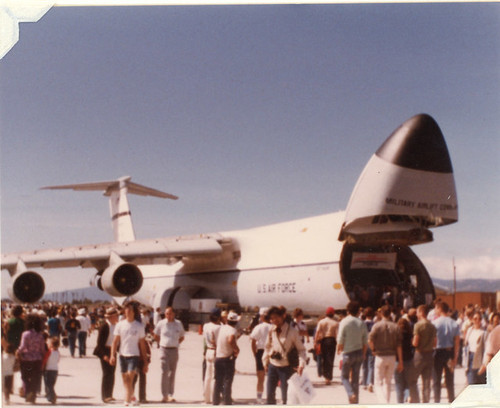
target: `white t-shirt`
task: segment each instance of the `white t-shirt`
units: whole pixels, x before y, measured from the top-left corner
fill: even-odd
[[[78,315],[76,318],[77,322],[78,320],[80,324],[80,328],[79,331],[83,331],[85,332],[89,330],[91,326],[91,321],[89,317],[82,315]]]
[[[48,359],[46,363],[45,370],[56,371],[58,371],[58,365],[60,358],[60,354],[58,350],[52,350]]]
[[[229,357],[233,355],[233,349],[229,342],[229,338],[233,335],[237,338],[237,332],[236,328],[226,324],[221,327],[219,333],[217,340],[216,357],[219,358],[225,358]]]
[[[181,337],[184,337],[185,332],[181,322],[179,320],[175,320],[169,323],[167,319],[162,319],[157,325],[154,330],[154,333],[160,337],[160,347],[179,347],[179,341]]]
[[[481,340],[481,337],[485,335],[485,331],[482,329],[470,328],[467,334],[467,341],[469,349],[470,352],[475,353],[477,350],[478,345]]]
[[[114,336],[120,336],[120,355],[125,357],[140,356],[139,341],[140,339],[145,338],[145,330],[143,324],[135,320],[133,322],[129,322],[126,318],[117,323],[115,327]]]
[[[265,349],[265,347],[267,340],[269,331],[271,327],[271,323],[263,322],[255,326],[250,335],[250,338],[256,341],[257,350],[258,349]]]
[[[209,348],[215,348],[217,343],[217,340],[221,326],[212,322],[209,322],[204,324],[203,329],[203,335],[205,342],[206,346]]]

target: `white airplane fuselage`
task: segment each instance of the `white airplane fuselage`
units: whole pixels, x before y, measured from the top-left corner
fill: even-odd
[[[209,261],[178,262],[172,265],[158,265],[144,266],[142,270],[144,281],[141,290],[132,297],[144,304],[162,308],[169,304],[180,309],[189,309],[189,301],[193,298],[215,298],[227,303],[250,308],[259,306],[282,305],[289,309],[300,307],[308,314],[321,314],[328,305],[342,310],[352,296],[348,294],[356,284],[351,275],[357,273],[342,265],[342,255],[347,245],[337,240],[345,215],[345,211],[245,230],[218,233],[233,244],[225,250],[224,256],[228,259],[227,267],[214,268],[214,263]],[[392,281],[395,286],[410,282],[413,274],[418,297],[423,301],[433,297],[434,293],[429,275],[414,255],[408,257],[409,248],[405,248],[404,259],[399,260],[401,265],[408,263],[408,275]],[[385,253],[388,247],[360,246],[371,253]],[[376,305],[380,301],[378,297],[374,299],[366,299],[366,304]]]
[[[192,265],[179,262],[173,265],[151,265],[142,268],[144,282],[140,292],[132,297],[137,300],[155,307],[160,307],[169,298],[158,299],[164,288],[180,288],[193,291],[200,290],[203,296],[246,307],[277,304],[290,308],[299,306],[310,312],[319,312],[324,309],[321,304],[344,308],[348,300],[340,275],[339,262],[343,244],[337,240],[344,216],[343,212],[331,214],[246,230],[226,232],[219,234],[239,246],[228,249],[228,257],[237,261],[237,266],[229,263],[227,267],[214,270],[210,262],[196,261]],[[187,307],[180,300],[174,304],[178,307]]]

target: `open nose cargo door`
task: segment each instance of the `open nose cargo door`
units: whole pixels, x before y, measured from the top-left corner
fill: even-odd
[[[345,220],[338,239],[350,244],[403,245],[410,245],[429,242],[433,239],[430,228],[455,223],[458,219],[457,198],[451,161],[442,132],[433,118],[423,113],[413,117],[405,122],[391,134],[369,161],[358,180],[348,203]]]

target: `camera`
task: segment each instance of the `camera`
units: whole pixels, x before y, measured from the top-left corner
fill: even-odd
[[[282,358],[282,357],[281,353],[277,352],[273,352],[271,355],[271,358],[277,360],[281,360]]]

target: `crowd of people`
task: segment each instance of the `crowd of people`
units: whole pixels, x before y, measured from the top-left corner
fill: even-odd
[[[403,311],[394,310],[388,305],[383,306],[375,312],[370,306],[362,310],[357,302],[350,302],[346,308],[348,315],[340,318],[337,337],[337,353],[342,354],[341,371],[340,376],[347,393],[350,403],[359,403],[359,384],[370,391],[375,392],[380,403],[389,403],[391,395],[391,386],[394,380],[397,402],[430,403],[432,387],[435,403],[441,402],[441,380],[444,372],[448,401],[452,402],[455,398],[454,370],[457,365],[465,365],[468,385],[486,383],[485,373],[487,364],[500,348],[500,313],[482,310],[469,304],[461,315],[452,317],[448,304],[439,300],[431,310],[426,304]],[[318,352],[324,359],[331,355],[322,350]],[[326,384],[330,384],[331,376],[324,374]],[[323,363],[323,371],[333,365]],[[332,314],[330,308],[326,313],[327,317]],[[363,372],[361,382],[359,379],[361,368]],[[417,386],[421,378],[421,391]],[[322,328],[319,323],[317,333]]]
[[[440,403],[443,372],[449,402],[455,399],[454,368],[459,365],[464,365],[468,384],[485,384],[486,365],[500,348],[500,313],[469,305],[459,313],[452,313],[445,302],[436,302],[433,308],[423,305],[405,310],[393,309],[388,304],[374,311],[371,307],[361,308],[358,302],[350,301],[343,312],[328,307],[313,329],[306,324],[301,308],[290,313],[282,306],[261,307],[248,327],[241,327],[241,316],[233,310],[214,309],[202,328],[203,342],[203,399],[206,404],[232,405],[232,386],[239,352],[238,338],[248,333],[256,369],[256,404],[277,404],[277,388],[285,405],[289,399],[288,383],[293,374],[302,375],[309,360],[316,361],[318,377],[324,378],[324,386],[332,386],[335,357],[339,356],[339,375],[350,403],[359,403],[359,387],[375,393],[380,403],[389,403],[394,382],[397,402],[431,402],[431,390],[435,401]],[[121,306],[97,307],[93,309],[48,303],[41,306],[2,305],[2,371],[4,404],[8,404],[13,391],[13,373],[20,370],[22,383],[19,393],[29,403],[35,403],[42,390],[42,378],[46,399],[53,404],[57,402],[56,386],[61,345],[68,347],[71,358],[86,357],[87,338],[94,330],[98,333],[93,355],[99,359],[102,371],[101,398],[105,404],[116,401],[113,395],[116,366],[120,369],[125,392],[124,406],[146,403],[146,378],[153,348],[158,347],[161,364],[160,384],[163,403],[174,402],[175,379],[179,356],[179,347],[185,337],[185,329],[172,308],[152,311],[134,302],[128,302]],[[138,398],[133,392],[139,382]]]

